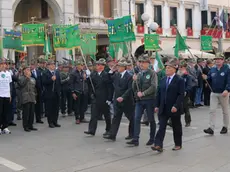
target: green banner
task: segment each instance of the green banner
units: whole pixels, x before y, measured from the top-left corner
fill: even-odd
[[[113,20],[107,20],[108,27],[108,31],[110,43],[117,43],[122,42],[135,41],[136,39],[134,32],[133,25],[132,21],[131,16],[123,16],[125,17],[115,19]]]
[[[23,52],[24,51],[24,47],[22,47],[21,34],[22,33],[17,31],[4,29],[3,47],[3,48],[8,49],[12,49],[14,50]]]
[[[212,41],[212,36],[208,36],[202,35],[201,38],[201,51],[212,51],[213,50]]]
[[[21,36],[22,42],[22,46],[44,46],[45,40],[45,24],[22,24],[22,38]]]
[[[95,33],[89,33],[87,34],[82,34],[81,37],[81,45],[80,45],[84,54],[87,55],[95,55],[97,52],[97,34]]]
[[[72,49],[72,48],[80,46],[80,34],[78,25],[72,25],[74,26],[68,25],[54,25],[52,26],[53,34],[53,42],[54,48],[55,50],[62,49]]]
[[[144,37],[145,50],[157,51],[161,50],[160,46],[159,45],[159,35],[157,34],[145,34]]]

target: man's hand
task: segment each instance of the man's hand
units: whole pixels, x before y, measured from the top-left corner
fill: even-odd
[[[205,81],[207,79],[207,75],[203,74],[202,73],[202,77]]]
[[[74,100],[77,100],[77,96],[74,92],[72,95]]]
[[[155,109],[155,113],[158,113],[159,109],[157,106]]]
[[[119,103],[123,102],[123,98],[122,97],[118,97],[117,100]]]
[[[52,79],[54,82],[56,80],[56,76],[52,76],[51,80]]]
[[[171,110],[172,113],[176,113],[177,112],[177,108],[173,106]]]
[[[133,76],[133,80],[136,81],[137,79],[137,75],[135,73]]]
[[[143,93],[139,91],[137,94],[137,95],[139,98],[143,97]]]
[[[229,95],[229,93],[226,89],[222,94],[223,97],[225,97]]]
[[[83,79],[86,80],[87,78],[87,76],[85,72],[83,75]]]

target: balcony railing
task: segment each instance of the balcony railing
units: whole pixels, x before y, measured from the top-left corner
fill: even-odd
[[[79,23],[80,24],[80,28],[91,29],[101,29],[106,30],[107,28],[106,20],[109,18],[101,17],[97,17],[83,16],[75,15],[75,19],[76,23]]]

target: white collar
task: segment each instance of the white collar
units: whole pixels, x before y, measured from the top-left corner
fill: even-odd
[[[173,75],[169,76],[167,76],[168,79],[170,76],[170,80],[172,80],[174,78],[175,74],[175,72]]]
[[[121,74],[121,78],[123,78],[124,74],[125,74],[126,70],[121,73],[119,74]]]

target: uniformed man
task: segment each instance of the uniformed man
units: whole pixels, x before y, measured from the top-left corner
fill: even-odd
[[[210,105],[210,123],[209,128],[204,130],[205,133],[212,135],[214,134],[214,130],[216,122],[216,110],[218,107],[218,105],[220,102],[223,113],[223,126],[221,132],[220,130],[220,134],[225,134],[228,132],[229,118],[229,109],[228,111],[229,105],[229,101],[230,81],[230,71],[229,67],[225,64],[224,63],[224,55],[219,53],[217,53],[217,54],[214,60],[215,60],[215,66],[211,68],[209,73],[208,74],[207,79],[211,86],[211,90],[212,90],[211,94]]]
[[[114,97],[114,101],[115,113],[112,122],[111,130],[109,135],[105,135],[104,138],[109,139],[114,141],[116,140],[116,136],[119,128],[123,113],[125,114],[129,121],[129,126],[128,137],[127,135],[126,140],[133,139],[134,113],[134,107],[135,107],[134,103],[134,99],[132,89],[132,75],[129,74],[126,70],[127,65],[128,65],[125,59],[119,61],[117,66],[118,70],[118,73],[113,73],[112,79],[115,90]]]
[[[58,124],[59,108],[59,104],[61,88],[60,75],[58,71],[56,70],[55,69],[55,63],[53,60],[49,60],[48,63],[48,69],[44,72],[42,76],[42,80],[44,88],[44,89],[45,109],[48,122],[50,128],[60,127],[62,126]]]
[[[103,114],[105,118],[106,126],[106,131],[103,135],[108,135],[111,128],[111,118],[109,108],[109,104],[110,106],[113,96],[113,91],[112,93],[113,88],[111,79],[109,75],[104,69],[105,69],[106,61],[105,59],[99,59],[96,63],[96,71],[95,71],[91,73],[92,83],[94,84],[90,85],[93,87],[91,96],[92,100],[91,105],[91,117],[88,130],[83,133],[90,135],[95,135],[96,129],[97,129],[97,125],[98,115]]]
[[[74,100],[74,107],[76,124],[80,124],[82,122],[86,122],[85,119],[85,104],[87,104],[88,88],[86,74],[83,69],[83,61],[79,60],[77,60],[75,64],[76,65],[76,69],[70,74],[70,86],[72,94],[72,96]]]
[[[62,71],[60,72],[61,88],[61,112],[63,117],[66,117],[67,115],[66,109],[68,111],[68,115],[71,111],[70,108],[70,101],[72,101],[72,94],[70,93],[69,82],[70,76],[69,72],[69,68],[67,64],[63,64]]]
[[[154,106],[157,88],[157,76],[155,72],[149,68],[149,66],[150,62],[147,54],[139,58],[140,67],[141,71],[136,75],[133,76],[133,80],[134,80],[132,85],[134,93],[136,100],[134,126],[134,134],[133,139],[129,142],[126,143],[134,146],[138,146],[139,144],[140,124],[141,120],[144,110],[146,110],[147,115],[149,123],[150,123],[150,137],[146,145],[152,145],[154,141],[155,137],[156,125],[154,117]]]

